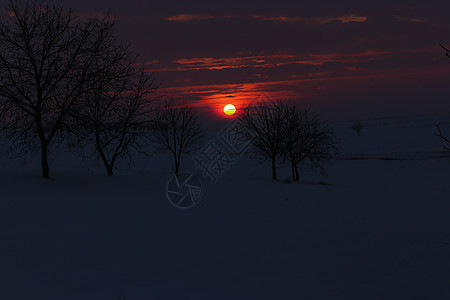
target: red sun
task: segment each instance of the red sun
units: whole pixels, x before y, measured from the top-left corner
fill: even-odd
[[[223,112],[227,115],[233,115],[236,111],[236,107],[232,104],[228,104],[223,107]]]

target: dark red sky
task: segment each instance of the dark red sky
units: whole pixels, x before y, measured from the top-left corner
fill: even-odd
[[[118,32],[122,40],[131,43],[134,51],[140,53],[140,61],[163,82],[160,92],[176,96],[209,109],[219,109],[226,103],[234,103],[238,108],[248,102],[260,91],[266,91],[272,98],[294,100],[301,106],[316,109],[328,119],[335,120],[429,113],[450,112],[450,61],[437,43],[450,46],[450,1],[292,1],[228,1],[219,3],[208,1],[93,1],[65,1],[77,14],[104,13],[109,9],[116,18]]]

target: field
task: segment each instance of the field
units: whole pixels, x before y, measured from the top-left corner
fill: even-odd
[[[442,128],[450,137],[448,118],[437,116],[369,120],[359,136],[350,129],[351,122],[334,123],[338,135],[342,140],[342,151],[323,174],[305,170],[301,175],[301,183],[294,183],[289,180],[289,167],[279,167],[279,181],[272,182],[269,164],[258,165],[247,157],[237,159],[214,185],[204,178],[201,204],[187,210],[177,209],[166,198],[166,184],[171,175],[169,156],[162,154],[137,158],[131,167],[125,162],[117,167],[115,177],[107,177],[100,162],[82,163],[75,155],[62,152],[50,155],[51,180],[41,180],[38,158],[24,165],[20,159],[2,159],[0,173],[0,294],[2,299],[91,300],[125,298],[129,300],[166,299],[450,299],[450,154],[443,151],[444,142],[433,135],[435,122],[443,123]],[[187,155],[182,163],[182,170],[199,173]]]

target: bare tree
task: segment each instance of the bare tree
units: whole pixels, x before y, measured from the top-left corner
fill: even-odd
[[[144,146],[148,140],[149,126],[151,119],[151,113],[154,108],[154,103],[157,99],[155,92],[158,86],[153,77],[136,67],[135,59],[130,51],[129,46],[118,43],[116,38],[111,32],[113,27],[101,28],[108,31],[109,38],[101,45],[99,53],[91,63],[92,75],[88,78],[84,92],[70,111],[73,123],[69,127],[70,132],[76,136],[76,145],[84,149],[88,145],[95,145],[95,150],[93,154],[97,154],[101,159],[109,176],[113,175],[113,168],[118,158],[127,155],[131,159],[133,150],[144,154]]]
[[[282,152],[285,160],[289,161],[291,168],[293,181],[299,181],[299,165],[305,163],[309,164],[312,168],[323,170],[323,164],[330,160],[333,155],[337,153],[339,143],[333,132],[326,123],[322,122],[319,115],[313,112],[306,110],[299,110],[292,104],[282,104],[280,108],[284,111],[283,132]]]
[[[90,145],[95,145],[95,150],[93,154],[97,154],[101,159],[109,176],[113,175],[113,170],[118,157],[127,156],[131,160],[133,152],[146,153],[145,147],[149,139],[151,116],[153,105],[157,97],[153,95],[157,88],[154,78],[133,67],[124,55],[123,62],[118,61],[117,65],[112,67],[108,72],[99,72],[97,79],[90,83],[89,88],[71,112],[74,121],[69,130],[74,134],[77,147],[85,148]],[[126,64],[125,68],[122,63]]]
[[[360,121],[356,121],[352,124],[351,129],[354,130],[358,135],[359,137],[360,135],[360,131],[364,128],[364,124]]]
[[[173,158],[175,176],[179,175],[181,159],[182,154],[190,153],[196,150],[202,138],[206,135],[206,131],[202,127],[199,118],[199,116],[192,107],[185,104],[178,105],[172,100],[167,100],[161,108],[156,111],[156,117],[154,121],[154,137],[158,145],[163,149],[170,152]]]
[[[277,164],[277,159],[282,153],[283,130],[282,126],[284,118],[282,108],[281,110],[280,102],[273,101],[254,106],[243,108],[239,116],[239,121],[242,127],[242,132],[244,136],[252,141],[256,154],[260,161],[262,162],[268,159],[271,159],[272,175],[272,179],[277,180],[277,174],[276,170]]]
[[[41,151],[42,176],[49,179],[48,151],[53,141],[61,134],[69,112],[84,92],[86,82],[92,74],[91,64],[99,54],[99,51],[110,36],[113,25],[109,17],[102,19],[92,17],[86,21],[82,21],[73,15],[70,10],[38,0],[27,0],[22,3],[16,0],[11,0],[0,23],[0,104],[3,115],[1,126],[2,132],[6,133],[14,149],[18,144],[23,154],[35,150]]]
[[[436,125],[438,132],[433,135],[437,136],[447,143],[450,144],[450,139],[446,138],[442,132],[440,126],[438,125]],[[450,50],[445,47],[441,44],[439,44],[446,52],[446,56],[450,58]],[[447,149],[445,150],[450,151],[450,147],[445,147],[444,145],[444,149]]]
[[[292,104],[287,104],[280,101],[270,101],[261,105],[244,108],[239,117],[239,121],[242,127],[242,133],[246,139],[251,139],[258,158],[262,161],[270,159],[272,168],[272,179],[277,180],[276,168],[278,160],[288,161],[291,165],[292,177],[294,181],[299,181],[299,165],[305,163],[314,168],[323,170],[323,166],[336,152],[338,148],[338,141],[331,129],[325,123],[321,121],[318,114],[305,110],[300,111]]]
[[[446,56],[450,58],[450,50],[445,47],[441,44],[439,44],[446,52]]]
[[[438,125],[436,125],[438,132],[433,135],[437,136],[447,143],[450,144],[450,139],[446,138],[442,132],[440,126]],[[450,147],[445,147],[444,145],[444,149],[448,151],[450,151]]]

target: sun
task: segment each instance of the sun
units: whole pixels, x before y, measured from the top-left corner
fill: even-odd
[[[223,107],[223,112],[227,115],[233,115],[236,111],[236,107],[232,104],[228,104]]]

